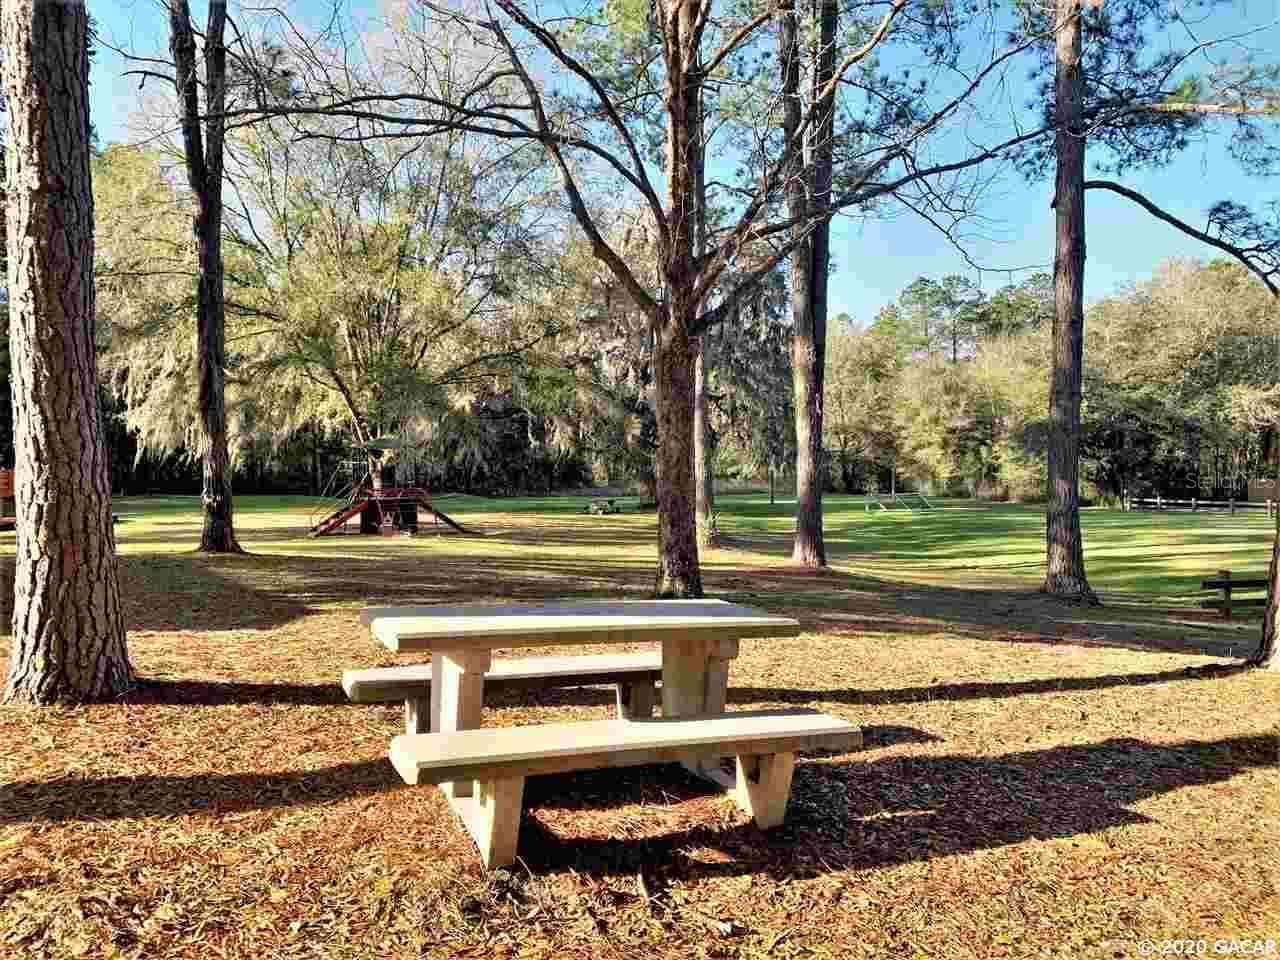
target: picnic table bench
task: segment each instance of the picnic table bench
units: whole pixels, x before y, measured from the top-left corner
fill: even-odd
[[[486,868],[515,863],[525,777],[532,775],[685,760],[690,754],[708,757],[729,753],[736,758],[736,774],[731,792],[736,803],[764,830],[782,823],[790,790],[796,750],[815,748],[854,749],[861,744],[860,729],[845,721],[809,709],[727,714],[702,718],[612,720],[396,736],[390,747],[390,761],[407,784],[438,783],[468,779],[476,781],[475,796],[454,801],[454,807],[474,839]]]
[[[484,673],[483,688],[489,691],[554,687],[615,685],[619,717],[651,716],[656,699],[656,683],[661,677],[661,652],[655,650],[643,653],[496,659]],[[349,699],[359,703],[404,701],[407,734],[429,733],[430,699],[434,665],[422,664],[343,671],[341,684]]]
[[[525,775],[674,760],[728,790],[763,828],[780,823],[788,794],[795,751],[820,746],[847,749],[861,743],[860,730],[847,722],[812,711],[725,714],[729,662],[738,655],[740,638],[794,636],[800,631],[797,621],[718,600],[676,600],[449,605],[371,608],[361,615],[376,639],[392,651],[430,651],[431,669],[419,668],[416,681],[430,684],[430,732],[407,733],[392,740],[391,760],[407,783],[436,782],[475,839],[487,867],[514,862]],[[484,685],[504,668],[491,655],[497,648],[652,642],[661,644],[662,720],[633,708],[630,719],[481,730]],[[720,769],[724,756],[735,757],[735,775]],[[571,657],[552,669],[572,673]]]

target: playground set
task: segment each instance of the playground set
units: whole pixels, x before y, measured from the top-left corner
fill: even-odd
[[[382,485],[379,467],[370,465],[368,460],[348,460],[342,462],[331,478],[323,495],[327,502],[316,509],[311,516],[310,535],[314,537],[347,533],[352,520],[358,520],[358,532],[362,534],[409,535],[418,533],[420,510],[432,516],[437,527],[442,524],[461,534],[479,535],[450,517],[435,505],[427,488],[414,485]]]

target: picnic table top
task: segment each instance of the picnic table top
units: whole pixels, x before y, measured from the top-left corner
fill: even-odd
[[[799,632],[799,622],[791,618],[773,615],[749,607],[720,600],[690,600],[570,601],[535,603],[436,605],[367,608],[361,615],[362,622],[370,626],[375,638],[393,651],[552,645],[556,644],[653,642],[680,636],[696,636],[718,639],[796,636]]]

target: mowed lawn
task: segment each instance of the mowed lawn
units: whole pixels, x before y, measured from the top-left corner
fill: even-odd
[[[401,730],[400,707],[348,705],[335,681],[345,667],[398,662],[371,642],[357,618],[365,603],[642,596],[652,583],[655,517],[625,500],[621,516],[583,516],[581,498],[445,499],[439,505],[482,536],[437,533],[429,522],[417,538],[305,537],[315,500],[240,497],[237,520],[247,557],[205,558],[192,553],[199,520],[190,497],[117,500],[129,644],[142,684],[119,704],[75,708],[0,707],[0,957],[849,957],[1134,956],[1143,939],[1280,937],[1280,677],[1241,669],[1236,659],[1256,643],[1258,620],[1223,623],[1198,608],[1198,580],[1223,567],[1245,575],[1265,571],[1272,529],[1264,515],[1084,512],[1089,573],[1107,605],[1090,610],[1051,602],[1034,592],[1042,571],[1043,515],[1038,509],[950,503],[931,513],[867,512],[860,498],[827,499],[829,571],[803,572],[787,563],[792,504],[746,496],[720,498],[721,546],[704,556],[706,592],[800,618],[804,631],[797,639],[745,641],[731,675],[731,709],[811,705],[863,725],[866,744],[857,754],[809,756],[798,765],[787,826],[760,833],[729,802],[669,765],[532,779],[528,787],[518,868],[487,875],[436,789],[404,787],[384,759],[390,738]],[[499,725],[605,717],[611,694],[596,689],[491,698],[484,722]]]

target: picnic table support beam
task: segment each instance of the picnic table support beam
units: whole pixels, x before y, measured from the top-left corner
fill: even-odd
[[[768,829],[783,823],[792,781],[795,757],[794,752],[751,756],[738,755],[736,759],[736,779],[732,792],[734,800],[742,810],[754,818],[760,829]]]
[[[482,861],[486,870],[515,863],[522,812],[525,776],[475,781],[476,796],[455,799],[452,804],[477,846]]]
[[[713,639],[686,636],[663,640],[663,661],[662,712],[664,717],[673,717],[723,713],[726,705],[729,663],[740,652],[737,639]],[[687,770],[726,789],[733,788],[733,779],[722,769],[720,758],[699,757],[683,763]]]
[[[425,698],[406,698],[404,702],[405,706],[405,732],[409,734],[426,733],[430,732],[430,719],[432,715],[431,704],[431,697]]]
[[[432,700],[435,712],[433,729],[445,733],[480,728],[483,705],[484,675],[491,668],[492,652],[489,648],[439,651],[433,654],[433,675],[439,682],[432,682]],[[452,801],[473,796],[473,783],[468,780],[441,784],[444,794]]]
[[[519,833],[523,810],[524,774],[475,780],[475,796],[451,798],[451,805],[476,844],[486,870],[516,863]],[[738,807],[755,821],[760,830],[768,830],[784,823],[791,790],[795,761],[794,751],[762,754],[738,753],[733,755],[737,774],[728,779],[728,792]],[[407,782],[418,782],[415,777]]]
[[[622,683],[616,684],[617,713],[619,717],[627,719],[652,718],[656,699],[656,689],[653,683],[647,682]]]

